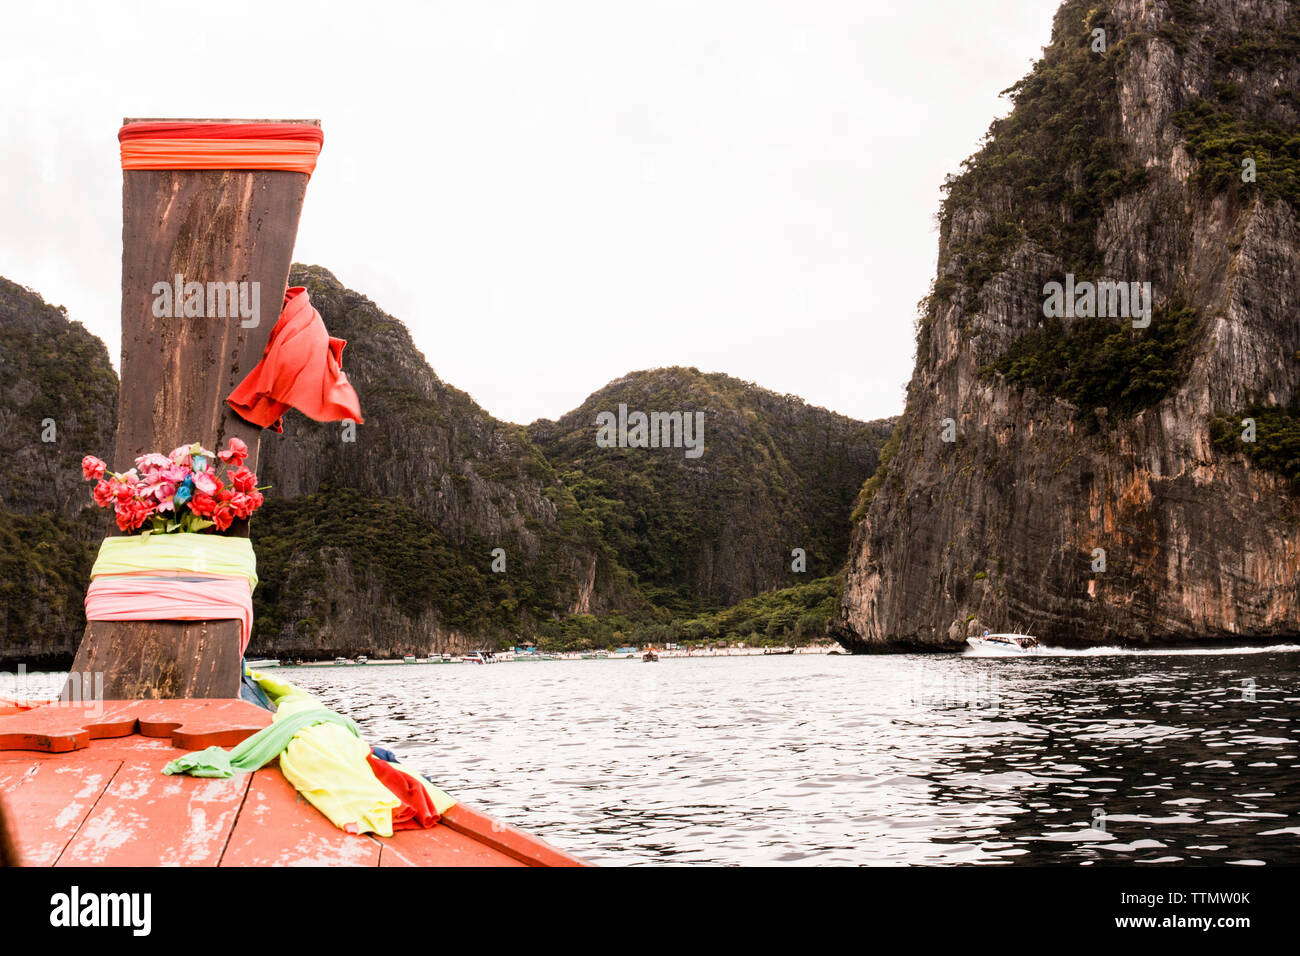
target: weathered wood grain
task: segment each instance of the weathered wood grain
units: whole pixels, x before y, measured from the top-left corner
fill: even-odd
[[[277,768],[268,767],[253,774],[247,795],[221,861],[221,866],[351,866],[374,867],[380,865],[381,844],[370,837],[346,834],[303,798]]]
[[[82,677],[82,687],[97,687],[101,674],[105,699],[237,698],[242,670],[240,647],[240,622],[231,620],[209,621],[89,621],[70,673],[95,676],[90,680]],[[64,688],[64,699],[69,699],[69,688]]]
[[[142,754],[122,764],[56,862],[56,866],[217,866],[234,825],[251,776],[241,773],[229,778],[197,778],[163,775],[162,768],[177,752],[170,749],[153,755]]]
[[[0,795],[4,798],[14,831],[14,851],[24,866],[53,866],[122,765],[121,758],[107,757],[70,764],[46,760],[0,763]]]
[[[214,450],[236,436],[250,446],[249,467],[256,471],[260,427],[241,420],[224,401],[260,359],[282,304],[307,178],[304,174],[276,171],[172,171],[124,170],[121,385],[114,470],[126,470],[137,456],[150,451],[166,452],[186,441],[199,441]],[[178,273],[187,282],[259,283],[260,309],[256,325],[244,329],[241,317],[213,318],[155,317],[155,283],[172,283]]]

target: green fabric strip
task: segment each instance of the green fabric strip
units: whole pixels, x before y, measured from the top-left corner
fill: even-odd
[[[355,736],[359,736],[359,730],[352,720],[324,707],[304,710],[274,722],[229,751],[216,746],[186,754],[168,763],[163,770],[164,774],[187,774],[191,776],[229,778],[236,772],[253,772],[279,756],[298,732],[309,726],[322,723],[336,723],[346,728]]]

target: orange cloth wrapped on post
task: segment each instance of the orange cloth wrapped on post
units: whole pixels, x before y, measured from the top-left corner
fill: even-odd
[[[294,408],[316,421],[336,421],[346,419],[362,424],[358,397],[342,371],[341,358],[345,340],[330,337],[319,313],[311,304],[305,287],[291,287],[286,293],[283,311],[272,332],[261,361],[230,395],[226,403],[246,421],[282,432],[281,417],[286,410]]]
[[[319,127],[301,123],[259,123],[143,121],[125,124],[119,131],[122,169],[127,170],[194,170],[198,169],[275,170],[313,174],[323,141],[323,134]]]

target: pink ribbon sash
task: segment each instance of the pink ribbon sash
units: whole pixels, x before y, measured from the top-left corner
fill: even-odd
[[[241,655],[248,645],[253,621],[251,594],[247,579],[239,576],[184,577],[140,574],[98,576],[91,581],[85,598],[86,620],[91,621],[136,620],[211,620],[234,619],[241,621]]]

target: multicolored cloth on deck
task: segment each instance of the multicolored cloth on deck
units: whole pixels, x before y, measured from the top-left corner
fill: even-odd
[[[247,674],[263,689],[277,709],[272,724],[231,750],[212,747],[176,758],[165,767],[163,773],[226,777],[256,770],[278,757],[280,770],[299,792],[338,827],[354,834],[371,832],[388,837],[396,830],[432,826],[456,802],[408,767],[375,758],[352,721],[323,706],[319,700],[285,680],[248,669]]]

